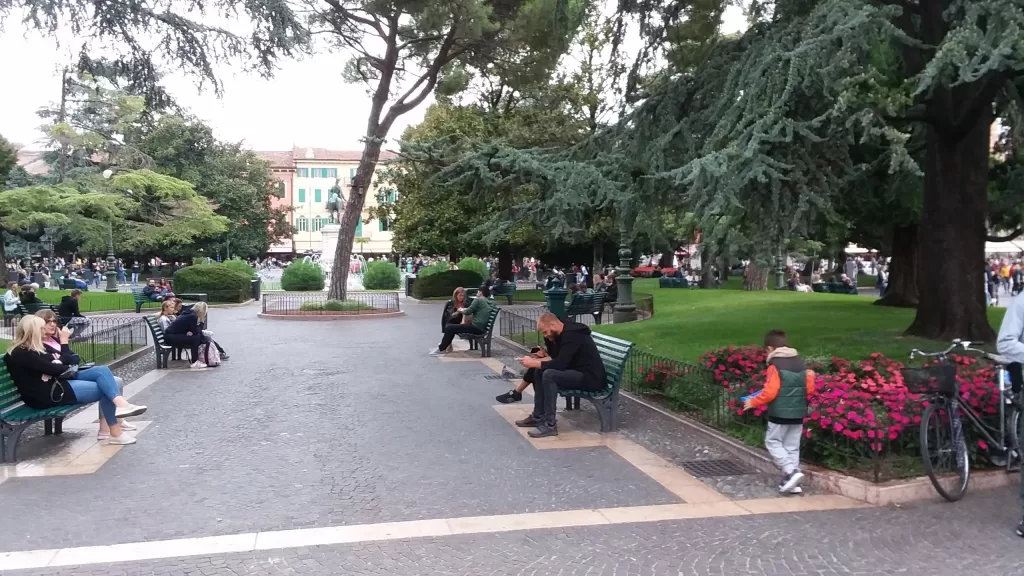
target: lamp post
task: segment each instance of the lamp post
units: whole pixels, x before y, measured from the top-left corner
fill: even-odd
[[[632,288],[633,278],[630,274],[631,270],[631,250],[627,241],[627,237],[624,227],[620,232],[620,244],[618,252],[619,260],[619,265],[616,269],[615,281],[618,285],[617,299],[614,310],[613,323],[619,323],[628,322],[636,320],[636,308],[633,301]]]
[[[112,222],[108,222],[108,244],[106,278],[106,283],[105,292],[118,292],[116,276],[116,264],[113,245],[112,234]],[[108,180],[112,177],[113,171],[108,169],[103,172],[103,177]]]

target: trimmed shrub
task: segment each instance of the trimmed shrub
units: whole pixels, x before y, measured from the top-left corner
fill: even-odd
[[[479,259],[471,257],[461,259],[457,264],[458,270],[465,270],[477,272],[482,278],[487,279],[490,274],[487,264]]]
[[[223,262],[222,265],[228,268],[247,275],[251,278],[256,277],[256,270],[245,261],[238,258],[233,258]]]
[[[430,275],[425,278],[418,277],[413,285],[413,296],[417,299],[443,296],[450,297],[453,291],[459,287],[465,287],[472,288],[480,286],[484,280],[476,271],[456,270]]]
[[[336,311],[341,312],[374,310],[373,306],[359,301],[341,300],[328,300],[323,302],[315,301],[305,302],[300,305],[300,311]]]
[[[179,294],[196,292],[206,293],[210,302],[243,302],[251,298],[251,276],[236,271],[222,265],[214,264],[198,264],[179,269],[173,276],[173,290]]]
[[[281,288],[285,291],[318,291],[323,290],[325,283],[325,277],[320,267],[315,263],[299,260],[291,263],[283,270],[281,278]]]
[[[386,260],[379,260],[368,263],[363,278],[363,285],[366,290],[398,290],[401,280],[401,274],[396,265],[390,261]]]
[[[450,271],[449,263],[442,261],[438,261],[431,265],[420,269],[417,275],[417,280],[424,277]]]

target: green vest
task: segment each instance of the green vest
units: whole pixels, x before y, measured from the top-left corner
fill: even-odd
[[[804,419],[807,415],[806,371],[796,372],[776,368],[780,378],[780,387],[778,395],[768,406],[768,416],[783,419]]]

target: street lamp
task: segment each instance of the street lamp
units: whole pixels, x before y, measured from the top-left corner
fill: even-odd
[[[108,222],[108,244],[106,277],[106,283],[105,292],[118,292],[116,276],[116,265],[112,237],[112,222]],[[113,174],[112,170],[108,169],[103,172],[103,178],[109,180]],[[127,191],[131,194],[131,189]]]

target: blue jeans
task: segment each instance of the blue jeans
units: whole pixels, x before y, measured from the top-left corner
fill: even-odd
[[[110,369],[105,366],[95,366],[95,367],[79,371],[75,379],[68,382],[72,389],[79,403],[99,402],[100,411],[109,426],[117,423],[116,410],[113,399],[121,395],[119,387]]]

